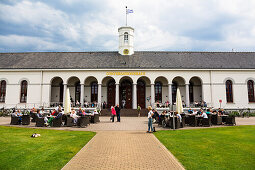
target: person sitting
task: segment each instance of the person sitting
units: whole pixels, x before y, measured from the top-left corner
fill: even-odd
[[[209,109],[207,109],[206,113],[207,115],[211,114],[211,110]]]
[[[95,109],[93,113],[94,115],[99,113],[97,111],[96,109]]]
[[[89,106],[89,105],[87,101],[85,101],[84,105],[87,109]]]
[[[56,119],[62,117],[63,113],[62,114],[62,110],[60,106],[57,112],[57,116],[55,118],[54,116],[49,118],[48,123],[47,121],[47,125],[50,125],[51,127],[53,119]]]
[[[193,114],[193,111],[190,107],[188,111],[189,114]]]
[[[176,112],[176,116],[180,119],[180,122],[182,122],[182,118],[180,114],[181,113]]]
[[[208,117],[206,113],[204,112],[203,111],[201,117],[204,118],[208,119]]]
[[[70,117],[72,117],[74,121],[74,124],[77,124],[78,118],[78,117],[75,110],[73,108],[70,115]]]
[[[23,115],[21,111],[19,110],[18,109],[17,116],[18,118],[19,116],[19,124],[21,124],[22,120],[22,115]]]
[[[44,122],[47,126],[48,118],[45,116],[44,118],[44,114],[42,110],[37,110],[37,112],[36,116],[39,118],[43,118],[44,120]]]
[[[80,106],[80,104],[78,100],[76,100],[76,106]]]

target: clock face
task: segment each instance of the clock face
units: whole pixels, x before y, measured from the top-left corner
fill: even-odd
[[[128,49],[124,49],[123,52],[125,55],[129,54],[129,50]]]

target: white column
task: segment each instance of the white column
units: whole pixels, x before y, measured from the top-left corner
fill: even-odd
[[[133,109],[137,109],[137,84],[133,84],[133,89],[132,93],[133,95],[132,94],[133,102]]]
[[[155,94],[154,89],[155,91],[154,86],[154,84],[151,84],[151,104],[152,108],[156,107],[154,106],[155,102]]]
[[[102,87],[101,89],[102,85],[103,84],[98,84],[98,105],[100,109],[101,107],[101,103],[102,93],[102,89],[101,91]]]
[[[170,106],[172,103],[172,84],[168,84],[168,99]]]
[[[116,90],[115,97],[115,105],[119,105],[119,84],[116,84],[116,88],[115,92]]]
[[[67,84],[64,84],[63,95],[63,105],[64,107],[65,97],[67,88]]]
[[[186,89],[186,107],[189,107],[190,104],[189,99],[189,84],[187,84],[185,85]]]
[[[79,84],[81,85],[81,89],[80,100],[81,107],[85,106],[84,105],[84,84]]]

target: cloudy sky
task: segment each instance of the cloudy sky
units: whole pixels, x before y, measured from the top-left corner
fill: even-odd
[[[134,13],[128,15],[128,25],[135,29],[135,51],[150,51],[154,50],[161,51],[230,51],[255,51],[255,0],[0,0],[0,52],[60,51],[118,51],[118,27],[125,25],[125,6],[127,5],[129,9],[133,9]]]

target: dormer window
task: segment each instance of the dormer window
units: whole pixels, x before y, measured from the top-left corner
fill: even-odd
[[[128,33],[126,31],[124,34],[124,43],[128,43]]]

